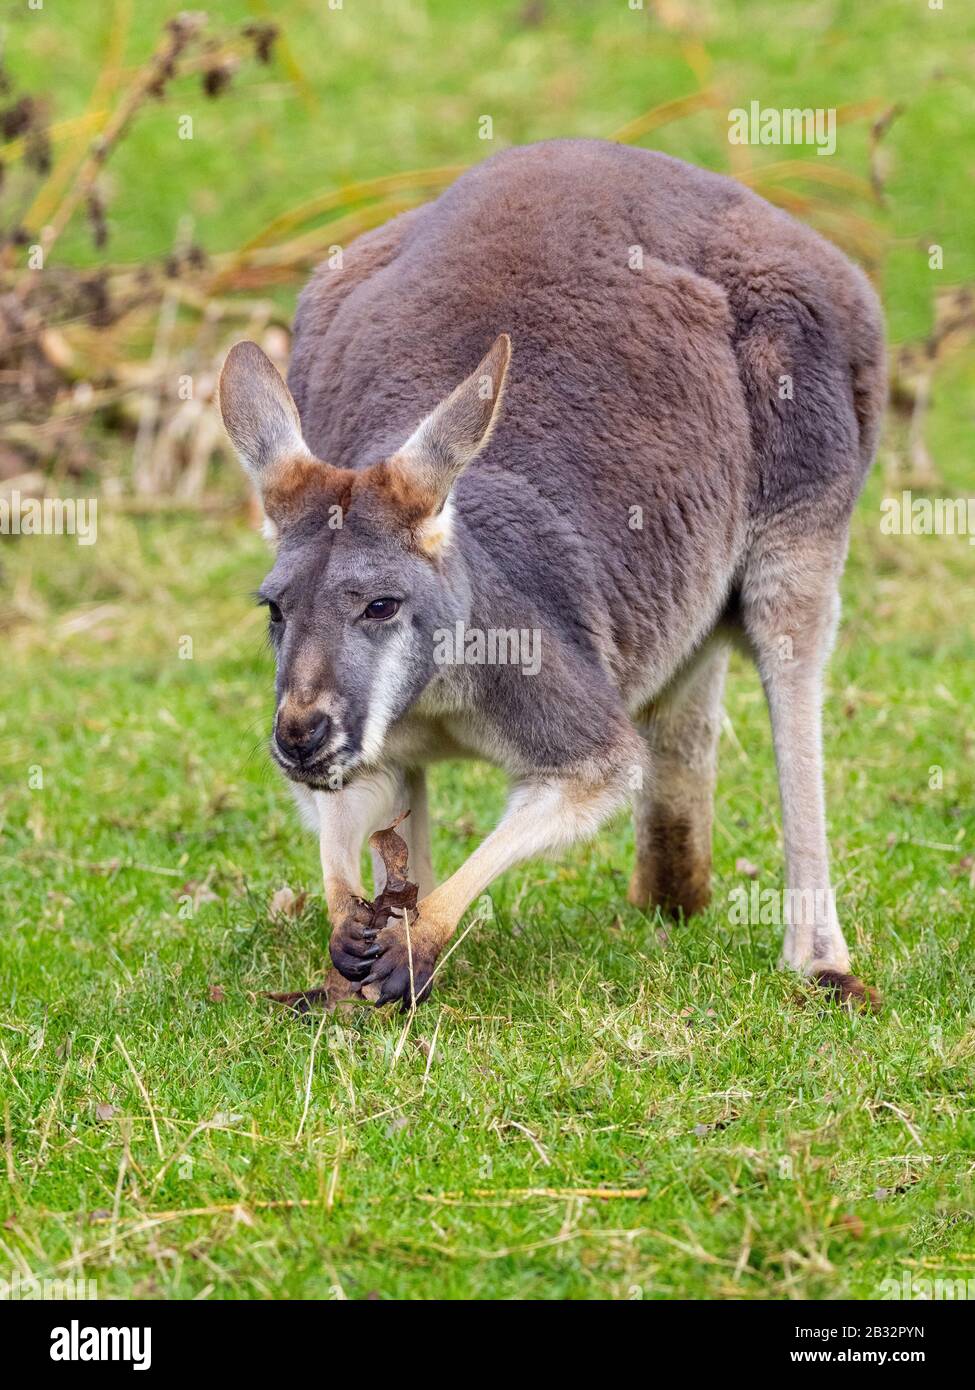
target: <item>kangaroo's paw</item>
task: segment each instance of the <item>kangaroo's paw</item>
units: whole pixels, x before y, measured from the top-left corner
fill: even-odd
[[[391,923],[380,932],[367,957],[372,969],[363,982],[363,990],[378,1006],[401,1000],[403,1013],[426,1000],[432,989],[432,977],[440,951],[439,936],[424,925],[422,918],[415,917]]]
[[[334,968],[348,981],[361,982],[369,972],[370,966],[365,957],[376,941],[379,929],[375,922],[374,906],[357,897],[353,897],[348,900],[345,912],[333,927],[329,943],[329,951]]]

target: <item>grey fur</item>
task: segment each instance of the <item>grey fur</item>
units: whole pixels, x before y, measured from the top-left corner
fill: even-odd
[[[403,677],[381,759],[402,768],[459,752],[492,757],[518,781],[616,778],[645,756],[637,733],[685,685],[698,657],[733,629],[753,651],[768,689],[778,689],[776,642],[784,633],[800,652],[799,699],[809,704],[829,642],[850,514],[875,449],[885,397],[882,321],[875,295],[864,276],[830,244],[736,183],[659,154],[596,141],[558,141],[505,151],[467,173],[434,202],[369,233],[347,248],[342,270],[319,269],[298,304],[289,382],[312,454],[355,475],[390,458],[504,332],[514,352],[493,434],[452,488],[453,540],[438,559],[418,553],[413,532],[367,498],[349,507],[340,532],[323,524],[327,489],[283,530],[279,558],[266,585],[294,608],[279,650],[281,689],[300,649],[310,698],[316,682],[342,703],[348,725],[351,772],[378,652],[397,626],[409,628]],[[511,665],[435,668],[430,655],[432,632],[459,620],[474,628],[540,629],[542,670],[529,680]],[[357,631],[341,590],[394,592],[406,597],[398,620],[385,631]],[[823,953],[795,951],[805,969]],[[709,707],[706,749],[713,750],[713,710]]]

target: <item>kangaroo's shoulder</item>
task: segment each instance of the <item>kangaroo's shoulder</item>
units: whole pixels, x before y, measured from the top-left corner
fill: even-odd
[[[422,217],[424,208],[405,211],[382,225],[364,233],[316,268],[299,297],[293,324],[293,346],[288,379],[289,387],[300,408],[307,385],[310,371],[320,344],[341,307],[354,292],[393,261]]]

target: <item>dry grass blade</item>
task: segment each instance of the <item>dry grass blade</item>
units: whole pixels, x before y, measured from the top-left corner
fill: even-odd
[[[904,107],[902,103],[895,103],[875,119],[871,126],[869,159],[871,184],[878,202],[886,206],[886,183],[889,160],[883,148],[883,142],[896,119],[903,113]]]
[[[701,110],[721,105],[717,92],[711,89],[697,91],[662,103],[616,130],[609,138],[620,143],[631,143],[658,128],[669,123]]]
[[[316,1053],[318,1046],[328,1015],[324,1010],[320,1022],[314,1037],[310,1053],[303,1110],[298,1128],[295,1137],[295,1143],[299,1141],[303,1132],[310,1106]]]
[[[91,146],[78,172],[51,217],[45,240],[48,251],[57,241],[77,209],[90,193],[99,174],[117,143],[121,140],[138,111],[170,76],[176,63],[198,32],[205,16],[184,12],[169,22],[152,57],[138,72],[108,121],[103,132]]]
[[[623,1200],[640,1200],[648,1197],[649,1189],[645,1187],[629,1189],[597,1187],[534,1187],[501,1189],[477,1188],[467,1192],[445,1192],[438,1194],[416,1193],[416,1199],[431,1204],[441,1203],[459,1205],[475,1201],[494,1199],[501,1201],[518,1201],[539,1199],[566,1200],[588,1199],[604,1201]]]
[[[74,136],[87,134],[96,129],[106,120],[109,114],[107,110],[96,110],[52,124],[46,128],[47,137],[54,143],[69,140]],[[27,144],[25,137],[19,136],[0,145],[0,162],[6,164],[20,158],[24,154]]]
[[[780,180],[793,178],[835,187],[869,201],[878,201],[875,191],[868,181],[853,173],[838,166],[807,160],[798,159],[778,162],[757,167],[738,177],[738,181],[752,187],[759,187],[776,183]]]
[[[238,253],[242,255],[257,248],[274,242],[284,233],[314,218],[375,198],[379,198],[410,188],[433,188],[445,186],[464,172],[466,165],[455,165],[429,169],[408,171],[351,184],[317,195],[285,213],[280,214],[241,246]]]
[[[117,1033],[114,1038],[117,1047],[123,1057],[149,1112],[155,1143],[160,1161],[164,1161],[164,1152],[154,1108],[149,1093],[132,1060],[121,1038]]]
[[[884,100],[878,97],[874,97],[861,102],[849,103],[837,108],[835,117],[837,125],[844,125],[853,123],[862,119],[873,117],[884,108]]]
[[[93,128],[98,130],[107,117],[108,107],[122,74],[122,65],[132,17],[133,0],[115,0],[111,22],[109,26],[104,59],[92,90],[88,111],[78,121],[76,134],[83,138],[71,140],[37,194],[25,218],[27,226],[44,226],[58,206],[72,172],[84,157],[86,146],[84,136]]]
[[[63,1066],[45,1119],[38,1151],[35,1161],[35,1168],[40,1168],[48,1145],[51,1130],[63,1090],[71,1060],[71,1046],[73,1039],[73,1035],[69,1035]]]
[[[233,252],[217,258],[213,262],[217,272],[207,288],[209,293],[217,293],[260,289],[275,283],[293,283],[296,277],[319,260],[332,245],[346,245],[361,234],[422,203],[425,199],[419,195],[415,198],[384,201],[358,210],[284,242],[256,248],[247,253]]]

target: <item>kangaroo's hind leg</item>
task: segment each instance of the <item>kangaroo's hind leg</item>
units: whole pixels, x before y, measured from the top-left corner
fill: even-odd
[[[650,750],[650,775],[648,784],[633,795],[636,858],[628,894],[629,902],[643,909],[659,906],[668,913],[689,916],[705,907],[710,899],[713,805],[723,693],[728,654],[726,644],[712,638],[675,683],[638,722]]]
[[[786,864],[785,927],[782,962],[814,979],[839,997],[878,1006],[877,993],[850,973],[849,953],[837,914],[830,878],[824,798],[821,718],[823,669],[831,646],[839,611],[838,583],[845,556],[845,538],[799,535],[794,527],[771,527],[756,545],[745,572],[741,597],[742,621],[757,662],[769,707],[780,791]]]

